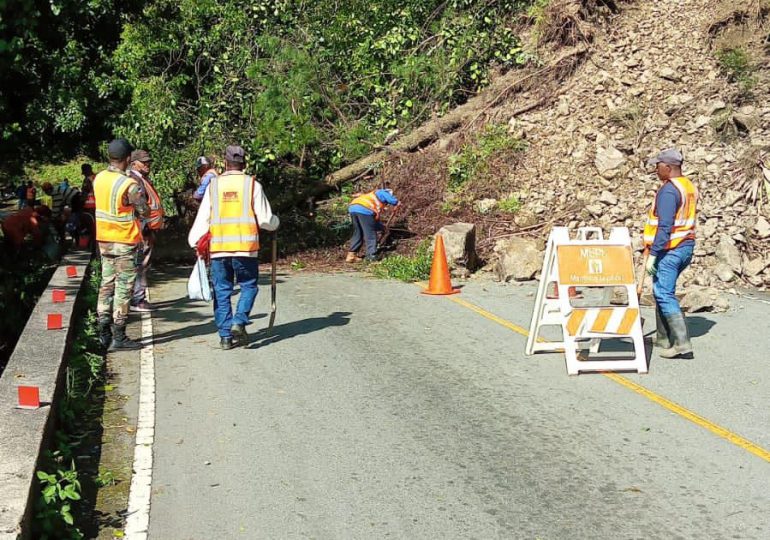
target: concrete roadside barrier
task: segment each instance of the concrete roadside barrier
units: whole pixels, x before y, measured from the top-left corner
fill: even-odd
[[[34,496],[37,491],[36,472],[41,454],[48,446],[54,427],[54,409],[63,385],[64,368],[78,311],[76,305],[90,258],[90,253],[76,252],[64,257],[30,316],[28,321],[0,380],[0,495],[0,540],[25,539],[30,537],[30,524],[34,508]],[[18,408],[18,386],[33,386],[39,389],[40,408],[28,410]],[[61,330],[47,330],[50,315],[61,315]],[[53,303],[53,289],[64,291],[64,302]],[[78,271],[73,278],[71,267]]]

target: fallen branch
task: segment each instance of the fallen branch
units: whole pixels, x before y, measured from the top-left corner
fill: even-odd
[[[470,125],[489,109],[498,105],[507,95],[522,88],[524,84],[537,76],[556,69],[566,61],[581,57],[590,49],[585,45],[581,45],[561,54],[547,66],[523,76],[516,71],[512,71],[499,79],[493,86],[447,114],[429,121],[408,134],[402,137],[386,148],[371,154],[327,176],[324,181],[328,186],[338,186],[372,170],[388,158],[390,154],[401,152],[413,152],[435,141],[444,134],[451,133],[461,127]],[[523,113],[535,108],[543,102],[538,100],[523,107]]]

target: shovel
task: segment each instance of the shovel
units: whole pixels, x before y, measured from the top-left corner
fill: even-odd
[[[639,277],[637,281],[637,290],[636,288],[637,295],[641,300],[645,278],[647,274],[646,269],[647,262],[649,257],[650,249],[645,247],[643,254],[643,258],[641,270]]]
[[[379,249],[383,247],[388,239],[390,235],[391,231],[390,226],[395,216],[398,212],[400,208],[400,205],[397,205],[393,210],[390,215],[384,226],[384,231],[377,243],[377,248]]]
[[[268,330],[272,329],[274,325],[276,313],[277,270],[276,266],[277,254],[277,232],[275,232],[272,239],[271,270],[271,307]]]

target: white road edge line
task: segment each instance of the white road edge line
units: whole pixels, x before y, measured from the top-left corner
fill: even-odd
[[[147,540],[149,532],[153,459],[153,448],[155,424],[155,381],[152,314],[144,311],[141,316],[141,330],[143,345],[140,355],[140,386],[138,415],[133,466],[124,534],[127,540]],[[146,297],[149,301],[149,289]]]

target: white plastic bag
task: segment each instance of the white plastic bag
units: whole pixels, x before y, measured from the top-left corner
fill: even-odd
[[[189,278],[187,287],[188,293],[188,297],[192,300],[203,300],[207,302],[211,302],[211,291],[207,272],[206,265],[203,259],[198,258],[197,261]]]

